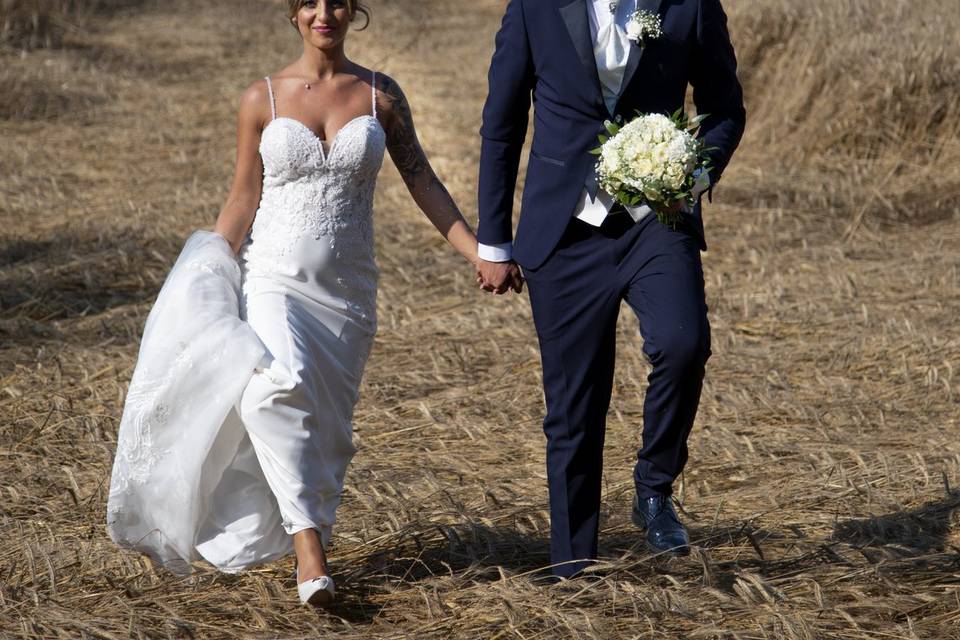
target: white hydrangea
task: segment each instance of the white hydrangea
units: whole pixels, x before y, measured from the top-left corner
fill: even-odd
[[[693,135],[676,125],[669,117],[658,114],[649,114],[639,116],[622,127],[617,133],[602,144],[597,165],[598,182],[603,189],[612,194],[623,191],[641,196],[649,203],[667,203],[686,190],[687,182],[698,163],[700,147]]]

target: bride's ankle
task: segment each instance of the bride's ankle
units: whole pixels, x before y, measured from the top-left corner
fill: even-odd
[[[307,529],[294,534],[294,548],[296,555],[296,560],[298,583],[318,577],[329,575],[326,556],[319,534],[315,529]]]
[[[318,577],[329,576],[329,571],[325,560],[318,558],[303,559],[297,558],[296,573],[297,582],[301,583]]]

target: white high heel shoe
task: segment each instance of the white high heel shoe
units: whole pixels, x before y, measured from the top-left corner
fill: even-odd
[[[296,576],[299,597],[302,604],[314,606],[325,606],[330,604],[334,600],[335,594],[335,586],[333,580],[328,576],[319,577],[299,583],[298,568],[294,575]]]

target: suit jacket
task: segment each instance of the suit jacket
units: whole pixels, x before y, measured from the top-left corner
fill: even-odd
[[[736,75],[736,61],[720,0],[639,0],[638,7],[661,15],[663,35],[641,47],[632,45],[618,101],[612,115],[605,105],[596,65],[585,0],[510,0],[497,37],[488,77],[489,87],[480,133],[482,139],[479,184],[479,241],[490,246],[513,241],[513,256],[521,266],[534,269],[542,264],[554,249],[569,222],[584,187],[595,171],[596,157],[588,152],[599,146],[598,135],[604,132],[603,122],[617,115],[629,120],[638,112],[670,114],[683,106],[688,83],[692,85],[698,113],[710,114],[699,129],[711,154],[711,187],[716,184],[739,142],[746,124],[742,90]],[[534,130],[515,241],[512,237],[513,197],[531,101],[534,107]],[[689,219],[705,251],[701,209],[698,202]]]

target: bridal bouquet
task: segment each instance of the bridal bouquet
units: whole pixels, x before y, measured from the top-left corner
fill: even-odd
[[[696,137],[696,133],[706,114],[688,118],[681,108],[670,117],[659,114],[641,114],[624,125],[621,121],[604,123],[610,136],[600,135],[601,146],[591,152],[599,156],[596,168],[598,185],[625,206],[634,206],[645,203],[655,210],[660,221],[672,227],[678,222],[679,215],[661,211],[679,199],[694,205],[695,172],[708,170],[709,162],[703,142]]]

